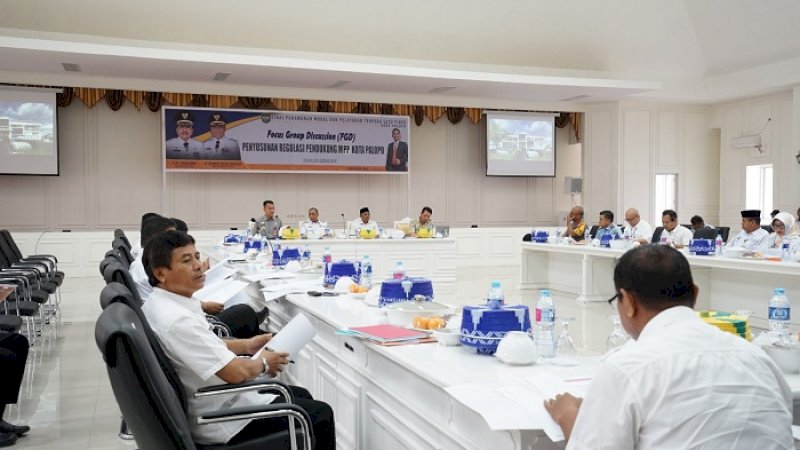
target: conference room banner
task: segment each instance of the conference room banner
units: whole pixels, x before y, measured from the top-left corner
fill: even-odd
[[[404,116],[330,113],[264,111],[225,109],[163,107],[162,112],[164,169],[168,171],[249,172],[327,172],[407,174],[409,161],[409,118]]]

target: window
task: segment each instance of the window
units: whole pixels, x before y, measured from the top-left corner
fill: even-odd
[[[676,201],[677,197],[677,174],[656,174],[655,201],[655,208],[654,212],[655,216],[653,224],[660,224],[663,211],[668,209],[677,210],[677,205]]]
[[[766,164],[764,165],[751,165],[746,167],[746,190],[745,209],[757,209],[761,210],[761,218],[763,223],[768,223],[771,221],[770,214],[773,208],[773,169],[772,164]]]

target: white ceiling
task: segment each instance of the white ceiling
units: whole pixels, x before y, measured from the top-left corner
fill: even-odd
[[[656,2],[636,0],[574,0],[567,2],[535,0],[407,0],[403,3],[369,0],[236,0],[224,3],[194,0],[111,2],[104,0],[6,0],[0,4],[0,82],[30,83],[233,94],[473,106],[529,107],[635,99],[708,103],[781,90],[800,83],[800,0],[692,0]],[[81,74],[65,74],[61,62],[79,63]],[[209,81],[217,71],[233,73],[224,83]],[[431,88],[455,87],[443,93],[431,93]],[[328,88],[339,80],[349,81],[343,87]]]

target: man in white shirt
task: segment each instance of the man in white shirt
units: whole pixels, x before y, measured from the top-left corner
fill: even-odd
[[[191,296],[203,286],[205,278],[200,257],[192,237],[179,231],[168,231],[152,236],[145,248],[146,272],[155,291],[142,308],[148,322],[181,380],[188,402],[188,417],[194,440],[204,444],[236,444],[247,438],[271,433],[286,427],[281,419],[245,419],[237,421],[199,425],[196,419],[202,412],[268,403],[276,399],[275,395],[264,395],[254,392],[195,398],[192,394],[199,388],[227,383],[239,384],[265,374],[275,376],[289,362],[287,353],[278,353],[263,349],[272,335],[261,335],[248,339],[221,340],[210,331],[199,302]],[[296,404],[307,411],[312,421],[317,449],[335,449],[335,435],[332,410],[327,404],[311,399],[307,391],[293,387]],[[256,353],[260,356],[254,359],[236,357]]]
[[[194,115],[188,111],[180,111],[175,114],[176,132],[176,137],[167,140],[165,145],[166,149],[166,159],[204,159],[203,148],[202,144],[192,137],[193,131]]]
[[[727,242],[727,247],[733,247],[744,248],[748,251],[763,251],[768,247],[769,241],[769,233],[760,227],[760,210],[741,210],[742,222],[742,230]]]
[[[666,236],[667,243],[672,245],[676,248],[681,248],[688,245],[693,238],[693,232],[687,228],[679,225],[677,217],[677,213],[673,210],[665,210],[662,214],[662,223],[663,229],[659,237],[659,242],[663,242]]]
[[[624,231],[623,235],[630,237],[631,240],[639,242],[641,244],[649,244],[652,238],[653,230],[652,226],[647,222],[641,219],[639,212],[636,208],[629,208],[625,213],[625,220],[628,224],[629,227]]]
[[[308,220],[300,222],[299,226],[301,235],[306,236],[312,235],[317,237],[321,237],[325,236],[328,226],[327,222],[319,221],[319,210],[315,207],[311,207],[308,212]]]
[[[624,329],[635,339],[607,356],[595,375],[583,400],[568,394],[561,394],[545,402],[545,407],[560,426],[568,440],[566,449],[692,449],[699,448],[741,450],[794,449],[792,433],[792,393],[779,368],[760,348],[733,334],[722,331],[703,322],[692,309],[699,289],[694,285],[688,261],[680,252],[666,246],[647,245],[631,250],[620,257],[614,272],[614,281],[617,293],[609,302],[617,301],[617,307]]]
[[[367,206],[360,209],[360,218],[353,221],[351,229],[353,233],[357,236],[361,230],[368,230],[372,231],[375,235],[375,237],[378,237],[379,228],[377,223],[370,220],[370,212]]]

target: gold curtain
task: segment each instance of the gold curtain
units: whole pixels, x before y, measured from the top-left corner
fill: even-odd
[[[185,93],[157,93],[129,90],[124,90],[122,101],[127,100],[139,110],[143,105],[156,112],[162,103],[174,106],[191,106],[200,103],[212,108],[224,109],[234,107],[253,107],[274,109],[282,111],[313,111],[347,113],[361,113],[414,116],[418,105],[315,100],[249,97],[242,97],[226,95],[208,95]],[[96,88],[67,88],[89,108],[96,106],[98,102],[106,97],[109,90]],[[423,115],[434,123],[449,111],[446,106],[420,106]],[[482,113],[480,108],[451,108],[451,117],[456,110],[456,115],[462,115],[475,124],[481,121]],[[573,114],[570,119],[577,136],[580,118]],[[423,124],[420,119],[417,124]]]

